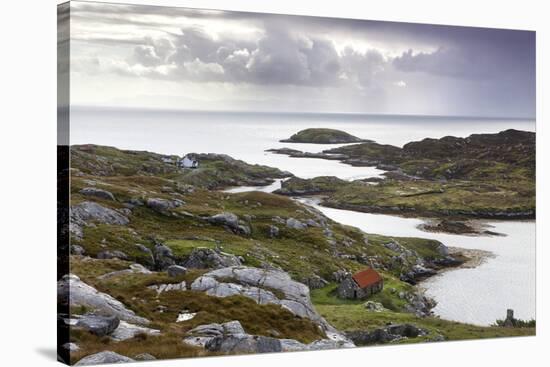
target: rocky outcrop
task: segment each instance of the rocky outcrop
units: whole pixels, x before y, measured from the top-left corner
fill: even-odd
[[[101,189],[93,187],[87,187],[79,191],[79,193],[85,196],[89,196],[107,200],[115,201],[115,197],[114,196],[111,192]]]
[[[118,326],[110,335],[111,338],[116,341],[122,341],[133,338],[137,335],[141,334],[154,335],[160,335],[160,330],[153,329],[125,322],[121,320]]]
[[[155,268],[160,271],[163,270],[172,265],[175,265],[175,258],[171,249],[165,245],[157,242],[153,250],[153,255],[155,264]]]
[[[128,260],[129,258],[127,254],[122,251],[116,250],[105,250],[99,252],[96,257],[99,259],[113,259]]]
[[[119,301],[107,294],[98,291],[94,288],[80,280],[76,275],[68,274],[63,277],[57,284],[58,296],[58,304],[73,307],[84,306],[92,310],[97,314],[111,316],[115,316],[120,319],[131,323],[144,324],[148,324],[150,321],[145,318],[138,316]]]
[[[186,289],[186,283],[187,282],[183,281],[179,283],[165,284],[159,284],[148,286],[148,288],[153,290],[157,292],[157,296],[164,292],[171,291],[185,291]]]
[[[187,269],[185,267],[177,265],[172,265],[168,267],[166,271],[167,271],[168,276],[172,277],[176,277],[181,275],[185,275],[187,273]]]
[[[139,264],[131,264],[128,269],[121,270],[108,273],[98,276],[98,279],[103,280],[123,275],[130,274],[151,274],[151,271],[144,267],[143,265]]]
[[[288,273],[280,270],[255,268],[251,267],[235,266],[211,271],[196,279],[191,285],[191,289],[205,292],[210,295],[220,297],[225,297],[238,294],[252,299],[260,304],[278,304],[297,316],[310,319],[321,327],[330,338],[345,345],[349,341],[344,337],[323,318],[317,313],[310,299],[309,289],[306,285],[292,280]]]
[[[415,338],[419,336],[427,335],[428,332],[411,324],[395,324],[383,328],[379,328],[369,331],[352,331],[345,334],[357,345],[361,346],[375,344],[382,344],[399,340],[406,338]]]
[[[111,333],[119,326],[120,320],[115,316],[106,316],[91,314],[85,314],[79,318],[76,324],[76,328],[82,328],[98,336],[104,336]]]
[[[202,347],[210,351],[232,354],[267,353],[286,351],[296,351],[330,349],[352,347],[354,343],[338,341],[329,339],[323,339],[307,344],[302,343],[293,339],[279,339],[270,337],[247,334],[239,321],[232,321],[222,324],[213,324],[201,325],[189,331],[183,341],[186,344],[198,347]]]
[[[307,228],[307,224],[304,223],[294,218],[288,218],[286,221],[286,225],[288,228],[300,230]]]
[[[324,287],[329,283],[324,279],[317,275],[312,276],[304,279],[302,282],[308,286],[310,290],[323,288]]]
[[[250,235],[251,231],[249,226],[248,226],[243,222],[239,220],[238,216],[232,213],[226,212],[211,216],[206,219],[210,223],[216,225],[220,225],[237,234],[246,235]]]
[[[121,363],[134,362],[135,360],[119,354],[109,351],[104,351],[102,352],[87,356],[78,361],[75,365],[78,366],[88,365],[107,364],[116,364]]]
[[[153,210],[159,213],[164,214],[169,214],[169,211],[185,204],[183,201],[177,199],[173,200],[169,200],[160,198],[150,198],[146,200],[146,205]]]
[[[88,225],[92,222],[97,222],[105,224],[118,225],[126,225],[129,223],[129,219],[124,215],[114,210],[93,202],[86,201],[81,203],[71,206],[70,211],[70,224],[69,229],[72,235],[79,239],[81,239],[83,235],[82,227]]]
[[[183,261],[182,265],[188,268],[203,269],[215,269],[233,266],[238,266],[242,264],[239,258],[234,255],[225,253],[208,248],[195,248],[188,257],[187,259]]]

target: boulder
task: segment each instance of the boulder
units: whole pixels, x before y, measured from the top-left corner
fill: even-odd
[[[170,265],[172,266],[168,266],[167,271],[168,276],[172,277],[176,277],[180,275],[184,275],[187,273],[187,269],[185,267],[177,265]]]
[[[241,261],[236,256],[229,254],[222,253],[209,248],[195,248],[188,257],[183,263],[184,266],[188,268],[203,269],[215,269],[233,266],[241,265]]]
[[[121,341],[133,338],[139,334],[156,335],[160,335],[160,330],[153,329],[125,322],[121,320],[118,326],[110,335],[111,338],[116,341]]]
[[[269,225],[269,235],[271,238],[275,238],[279,236],[280,231],[278,227],[273,225]]]
[[[111,192],[101,189],[93,187],[87,187],[83,189],[78,192],[83,195],[88,196],[99,198],[101,199],[115,201],[115,197],[114,196]]]
[[[107,335],[111,333],[119,326],[120,320],[115,316],[105,316],[93,314],[85,314],[79,318],[76,324],[76,328],[82,328],[98,336],[103,336]]]
[[[130,358],[124,356],[110,351],[104,351],[91,355],[87,356],[78,361],[75,365],[78,366],[86,365],[109,364],[117,364],[121,363],[134,362],[134,360]]]
[[[314,275],[310,277],[303,280],[304,281],[302,282],[308,286],[310,290],[317,289],[319,289],[325,287],[328,283],[326,280],[317,275]]]
[[[221,225],[227,228],[233,232],[238,234],[249,235],[251,232],[250,227],[244,224],[241,224],[237,215],[229,212],[225,212],[223,213],[217,214],[207,218],[206,220],[210,223],[216,225]]]
[[[381,303],[372,301],[368,301],[363,304],[363,305],[367,311],[372,312],[382,312],[382,311],[386,310]]]
[[[282,352],[281,342],[277,339],[269,337],[244,334],[239,334],[241,335],[218,336],[209,341],[205,345],[206,349],[210,351],[231,354],[247,354]]]
[[[129,219],[125,216],[114,210],[93,202],[86,202],[88,201],[71,206],[71,220],[78,224],[84,224],[90,221],[95,221],[106,224],[117,225],[126,225],[129,223]]]
[[[179,283],[167,284],[159,284],[148,286],[148,288],[153,290],[157,292],[157,296],[164,292],[171,291],[185,291],[186,289],[186,283],[187,282],[183,281]]]
[[[153,251],[156,269],[163,270],[170,266],[175,264],[174,256],[172,250],[168,247],[162,244],[158,243],[155,246]]]
[[[135,244],[136,248],[144,255],[145,259],[141,261],[146,265],[151,268],[153,268],[155,263],[153,253],[149,248],[142,244]]]
[[[121,270],[108,273],[98,276],[98,279],[102,280],[122,275],[129,274],[151,274],[152,272],[140,264],[131,264],[128,269]]]
[[[185,204],[183,201],[175,199],[176,200],[170,200],[159,198],[150,198],[146,200],[146,205],[153,210],[159,213],[164,214],[168,213],[172,209],[179,207]]]
[[[307,228],[307,224],[303,223],[300,221],[294,218],[288,218],[286,221],[286,225],[288,228],[300,230]]]
[[[136,315],[133,311],[128,309],[124,304],[107,294],[98,291],[94,288],[80,280],[76,275],[69,274],[62,277],[57,284],[58,304],[74,307],[84,306],[93,310],[97,314],[115,316],[120,319],[131,323],[144,324],[151,322],[145,318]]]
[[[129,258],[127,254],[122,251],[116,250],[106,250],[98,253],[96,257],[99,259],[115,259],[128,260]]]
[[[134,360],[139,361],[149,361],[156,360],[156,358],[152,355],[148,353],[142,353],[135,356],[134,355]]]
[[[70,250],[71,250],[71,254],[75,255],[79,255],[81,256],[85,254],[86,253],[84,248],[82,246],[78,245],[71,245]]]

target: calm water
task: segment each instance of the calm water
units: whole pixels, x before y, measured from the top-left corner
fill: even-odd
[[[293,144],[277,142],[304,128],[323,127],[340,129],[362,138],[371,139],[381,143],[401,146],[407,142],[428,137],[437,138],[449,135],[465,137],[473,133],[495,133],[509,128],[534,131],[536,122],[529,120],[491,120],[456,118],[391,116],[290,114],[234,113],[210,113],[171,111],[71,108],[71,144],[89,143],[113,146],[124,149],[146,150],[159,153],[181,155],[192,152],[223,153],[250,163],[264,164],[282,169],[304,178],[331,175],[350,180],[381,175],[382,171],[368,167],[352,167],[338,162],[318,159],[294,158],[265,152],[266,149],[286,147],[313,152],[335,147],[340,145]],[[426,233],[415,228],[422,220],[362,213],[319,207],[329,217],[344,224],[356,226],[367,232],[395,236],[411,236],[437,239],[449,246],[487,250],[496,255],[477,268],[452,270],[430,279],[424,283],[427,293],[438,301],[435,312],[444,318],[483,325],[491,324],[498,318],[504,318],[506,308],[513,308],[518,318],[535,318],[535,223],[526,221],[491,222],[495,231],[506,234],[506,237],[479,237]],[[233,188],[232,192],[259,190],[270,192],[281,186],[279,181],[264,188],[251,187]]]

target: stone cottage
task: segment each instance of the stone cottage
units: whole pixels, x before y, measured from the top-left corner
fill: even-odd
[[[346,299],[363,299],[367,298],[373,294],[380,292],[383,288],[383,280],[379,273],[373,269],[369,268],[358,272],[352,275],[348,274],[341,282],[337,289],[337,293],[338,297]]]

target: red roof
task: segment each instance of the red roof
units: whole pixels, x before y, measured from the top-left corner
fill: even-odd
[[[378,272],[377,272],[373,269],[370,268],[356,273],[352,276],[353,280],[357,283],[360,288],[364,288],[370,286],[371,286],[381,281],[382,279]]]

